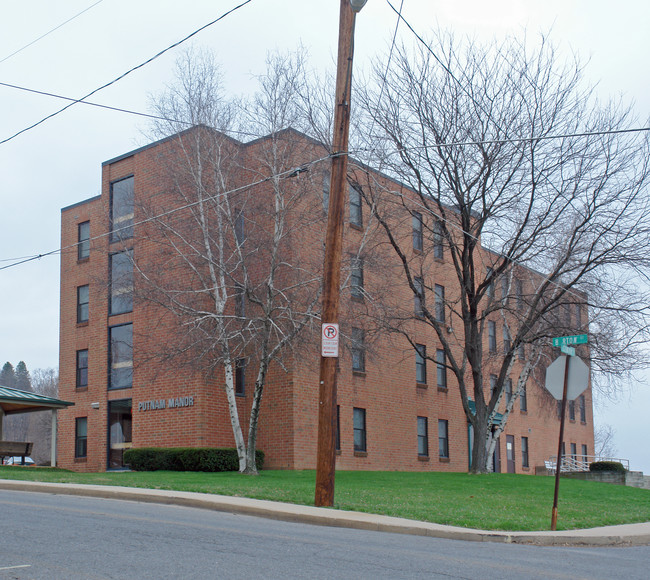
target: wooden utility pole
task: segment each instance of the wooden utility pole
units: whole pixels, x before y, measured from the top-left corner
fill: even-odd
[[[356,13],[362,8],[366,0],[341,0],[336,85],[336,94],[329,203],[325,250],[321,323],[326,324],[338,324],[340,292],[340,278],[346,183],[347,184],[348,144],[353,53],[354,26]],[[332,506],[334,497],[336,412],[337,404],[337,357],[321,354],[319,397],[319,411],[317,465],[315,499],[315,506]]]

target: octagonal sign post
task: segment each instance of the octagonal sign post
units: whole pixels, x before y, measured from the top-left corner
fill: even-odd
[[[589,369],[585,363],[578,357],[569,357],[561,355],[547,368],[546,372],[545,387],[553,396],[557,400],[562,400],[565,369],[569,358],[571,363],[568,366],[567,400],[574,400],[587,388],[589,379]]]
[[[554,497],[551,524],[551,530],[555,531],[557,522],[557,510],[559,490],[559,482],[562,463],[562,444],[567,400],[574,400],[587,388],[589,379],[589,370],[586,364],[579,358],[575,356],[575,351],[570,345],[587,343],[587,335],[578,335],[574,336],[553,338],[553,346],[559,347],[570,356],[563,355],[558,357],[547,369],[546,374],[545,387],[553,396],[557,400],[561,400],[561,415],[558,448],[556,459],[556,473]]]

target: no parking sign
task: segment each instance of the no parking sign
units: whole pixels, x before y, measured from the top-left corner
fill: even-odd
[[[323,323],[322,325],[321,357],[339,357],[339,325],[335,323]]]

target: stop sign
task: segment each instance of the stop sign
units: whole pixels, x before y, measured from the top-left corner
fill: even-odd
[[[588,387],[589,375],[589,368],[578,356],[569,357],[569,365],[567,391],[567,400],[574,400]],[[564,375],[567,356],[561,355],[547,368],[546,372],[545,387],[553,396],[556,400],[561,400],[563,395]]]

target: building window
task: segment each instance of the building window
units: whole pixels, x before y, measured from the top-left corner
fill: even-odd
[[[569,417],[570,421],[575,421],[576,416],[575,413],[575,402],[576,401],[573,400],[569,401]]]
[[[493,270],[490,266],[486,270],[486,281],[490,280],[489,281],[486,292],[489,300],[492,300],[494,297],[494,289]]]
[[[341,445],[340,432],[341,434],[340,425],[340,407],[338,404],[337,406],[336,425],[335,444],[335,448],[336,452],[341,450]]]
[[[351,293],[353,297],[359,298],[363,298],[364,283],[363,266],[363,259],[358,257],[352,257],[351,276],[350,282],[351,288]]]
[[[520,279],[515,279],[516,302],[517,300],[516,306],[518,311],[522,311],[524,307],[523,285],[523,281]]]
[[[440,222],[436,220],[433,224],[433,253],[435,259],[442,260],[444,255],[443,248],[443,243],[444,239],[442,226]]]
[[[497,376],[494,374],[490,374],[490,397],[491,399],[494,395],[496,391],[497,387]]]
[[[86,221],[78,225],[78,260],[82,260],[88,258],[90,253],[90,222]]]
[[[510,402],[512,398],[513,394],[513,389],[512,378],[507,378],[505,384],[506,405],[508,405]]]
[[[577,447],[576,443],[570,443],[571,455],[571,459],[574,461],[578,460],[577,459]]]
[[[417,251],[423,251],[423,227],[422,214],[418,212],[413,212],[412,219],[412,233],[413,249]]]
[[[351,337],[352,343],[351,347],[352,361],[352,370],[356,372],[365,372],[365,334],[363,330],[358,328],[351,328]]]
[[[439,456],[441,458],[449,458],[449,452],[448,429],[448,420],[439,420],[438,424]]]
[[[529,467],[529,458],[528,441],[528,437],[523,437],[522,435],[521,442],[521,451],[522,463],[522,467],[526,468]]]
[[[588,451],[587,446],[586,444],[582,444],[581,448],[582,454],[582,460],[584,463],[588,463]]]
[[[445,290],[443,286],[435,284],[434,290],[435,308],[435,317],[438,322],[444,323],[445,319]]]
[[[524,343],[520,343],[518,346],[517,351],[519,360],[524,361],[525,359],[525,347]]]
[[[437,380],[437,387],[441,389],[447,389],[447,378],[446,357],[444,349],[436,349],[436,358]]]
[[[235,394],[238,396],[245,396],[245,378],[246,358],[240,358],[236,360],[235,367]]]
[[[582,326],[582,323],[581,308],[580,304],[575,304],[576,325],[576,329],[580,330]]]
[[[427,380],[426,373],[426,346],[421,344],[416,344],[415,352],[416,368],[416,382],[419,384],[426,384]]]
[[[87,417],[79,417],[75,419],[75,458],[83,458],[87,457]]]
[[[330,173],[326,173],[323,177],[322,191],[323,209],[327,215],[329,209],[330,187],[331,187],[330,182]]]
[[[130,177],[111,183],[111,225],[110,242],[124,240],[133,237],[134,205],[134,177]]]
[[[237,284],[234,289],[235,316],[241,318],[245,317],[245,290],[243,286]]]
[[[245,218],[243,210],[241,210],[235,215],[234,230],[236,241],[238,245],[242,245],[246,238],[245,222]]]
[[[571,328],[572,320],[571,312],[572,308],[572,304],[568,303],[564,303],[564,312],[565,324],[567,328]]]
[[[497,348],[496,337],[496,323],[493,321],[488,321],[488,344],[490,353],[496,353]]]
[[[579,403],[579,407],[580,419],[581,423],[586,423],[586,408],[585,399],[584,395],[580,395],[579,400],[578,398]]]
[[[89,286],[87,285],[77,287],[77,322],[80,323],[87,322],[89,318]]]
[[[350,223],[360,227],[363,225],[362,207],[362,196],[358,185],[350,186],[349,189]]]
[[[133,311],[133,250],[128,250],[122,252],[111,254],[109,267],[110,273],[110,314],[113,315]]]
[[[429,457],[428,442],[428,418],[417,416],[417,426],[418,448],[418,455],[422,457]]]
[[[511,345],[511,341],[510,332],[508,326],[504,324],[503,329],[503,344],[504,354],[506,354],[510,351]]]
[[[520,395],[519,402],[520,400],[520,410],[523,412],[527,412],[527,388],[526,384],[524,384],[521,390]]]
[[[109,389],[119,389],[132,387],[133,379],[133,324],[125,324],[109,328],[109,358],[110,364]]]
[[[367,452],[366,435],[366,410],[361,408],[354,408],[353,411],[354,446],[354,452]]]
[[[88,386],[88,349],[78,350],[76,353],[76,388],[83,388]]]
[[[561,419],[562,413],[562,401],[558,400],[557,402],[556,400],[556,414],[558,419]]]
[[[501,279],[501,296],[502,304],[506,307],[508,302],[509,282],[508,277],[505,274]]]
[[[414,299],[414,314],[421,319],[424,315],[423,307],[425,295],[424,284],[422,277],[413,277],[413,283],[415,288]]]

